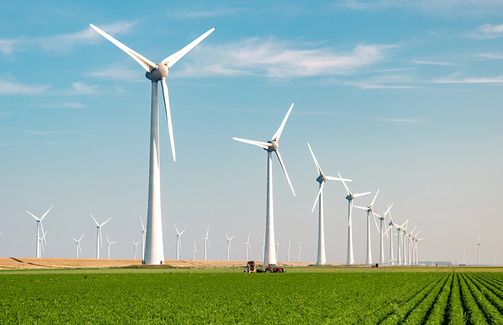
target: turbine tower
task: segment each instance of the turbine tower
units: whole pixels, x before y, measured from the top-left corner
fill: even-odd
[[[227,261],[231,260],[230,259],[231,245],[231,241],[234,237],[235,236],[230,236],[226,233],[225,232],[227,244]]]
[[[160,177],[159,136],[159,124],[158,83],[161,82],[161,87],[164,103],[173,160],[176,161],[176,157],[168,89],[166,80],[170,69],[185,55],[213,32],[215,28],[210,29],[199,37],[177,52],[167,57],[157,64],[131,49],[105,32],[94,25],[90,24],[93,29],[128,55],[140,65],[146,72],[145,77],[151,81],[151,124],[150,147],[149,185],[148,196],[147,223],[146,240],[144,251],[144,263],[152,265],[157,264],[162,264],[164,260],[161,207]]]
[[[36,221],[37,226],[36,243],[36,255],[35,253],[36,258],[40,258],[41,256],[41,244],[42,238],[40,233],[45,234],[42,222],[43,220],[53,208],[52,204],[47,211],[39,218],[32,213],[26,210],[24,211],[33,217]],[[44,239],[45,241],[45,236]]]
[[[380,245],[379,265],[384,265],[384,236],[387,232],[387,229],[385,232],[384,228],[384,224],[386,215],[389,213],[393,205],[392,203],[390,206],[389,204],[387,209],[382,215],[376,214],[377,218],[380,222],[379,225]],[[392,255],[392,244],[391,246],[391,257]]]
[[[108,244],[107,251],[107,257],[108,261],[110,259],[110,255],[111,247],[112,245],[117,243],[118,242],[110,241],[109,239],[107,235],[106,234],[107,246]]]
[[[481,245],[480,240],[480,236],[479,234],[478,240],[476,245],[477,247],[477,265],[480,265],[480,247]]]
[[[41,247],[40,245],[41,251],[41,257],[42,257],[46,256],[45,252],[45,248],[47,244],[46,239],[45,239],[48,232],[49,231],[45,231],[40,239]]]
[[[79,252],[82,253],[82,251],[80,243],[84,236],[85,236],[85,232],[84,234],[82,234],[80,238],[78,240],[72,237],[72,239],[76,244],[76,257],[78,260],[79,256]]]
[[[198,253],[199,252],[196,246],[196,242],[194,239],[193,252],[193,261],[197,260],[196,259],[196,253]]]
[[[377,227],[379,231],[379,229],[375,220],[376,217],[373,210],[374,205],[377,197],[380,191],[378,188],[374,197],[371,202],[367,207],[355,206],[355,207],[359,209],[367,211],[366,230],[367,239],[366,248],[366,258],[365,263],[368,265],[372,264],[371,242],[370,233],[370,224],[371,226],[370,219],[372,218],[376,224],[376,229]]]
[[[180,255],[181,241],[181,237],[186,230],[179,231],[179,230],[175,224],[176,236],[176,260],[180,260]]]
[[[250,231],[248,234],[247,240],[244,244],[246,249],[246,261],[249,261],[249,257],[250,243]]]
[[[266,142],[236,138],[232,138],[237,141],[253,145],[260,147],[267,151],[267,188],[266,211],[266,228],[265,235],[264,258],[264,266],[268,266],[270,264],[277,264],[276,260],[275,243],[274,219],[273,208],[273,190],[272,167],[272,153],[274,152],[284,173],[293,194],[295,197],[295,192],[285,167],[282,156],[279,151],[279,141],[284,128],[295,103],[292,103],[281,124],[270,141]]]
[[[203,237],[204,243],[204,260],[207,261],[207,251],[209,243],[209,227],[208,225],[207,230],[205,237]]]
[[[319,205],[318,210],[319,211],[318,226],[318,243],[317,258],[316,265],[326,265],[325,235],[324,224],[324,212],[323,199],[324,187],[325,183],[330,180],[335,181],[342,181],[342,179],[340,178],[325,175],[322,170],[318,161],[315,156],[313,151],[309,143],[307,143],[310,152],[314,162],[318,175],[319,176],[315,179],[319,185],[319,190],[312,208],[313,213],[315,209],[318,202]],[[345,181],[351,182],[351,180],[345,179]]]
[[[133,240],[132,241],[134,248],[134,259],[135,261],[138,257],[138,246],[140,242],[141,241],[137,241]]]
[[[350,265],[354,265],[353,245],[352,234],[352,216],[353,200],[356,198],[371,194],[371,192],[360,193],[358,194],[353,194],[342,177],[339,172],[338,174],[339,177],[342,181],[347,193],[346,199],[348,200],[348,231],[347,256],[347,260],[346,264]]]
[[[288,243],[287,256],[287,262],[290,262],[290,254],[291,246],[291,242],[289,239]]]
[[[96,259],[100,259],[100,246],[103,247],[102,228],[103,226],[109,222],[112,218],[107,219],[106,221],[100,224],[94,217],[93,215],[90,215],[91,217],[94,221],[96,225],[97,230],[96,237]]]
[[[303,248],[304,247],[300,244],[298,244],[298,262],[302,261],[301,260],[301,252]]]
[[[141,242],[142,243],[141,250],[141,257],[142,263],[144,260],[144,251],[145,245],[146,233],[146,229],[143,220],[141,216],[139,216],[139,217],[141,224],[142,229],[141,232],[142,237]]]

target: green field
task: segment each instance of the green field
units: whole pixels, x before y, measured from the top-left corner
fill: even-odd
[[[130,270],[124,269],[106,270],[32,271],[0,272],[0,323],[82,323],[87,322],[110,323],[154,322],[161,323],[311,323],[375,323],[394,324],[404,322],[415,324],[423,323],[478,324],[488,323],[503,324],[503,271],[496,269],[427,269],[374,269],[299,268],[287,270],[286,274],[243,274],[238,269],[214,270]]]

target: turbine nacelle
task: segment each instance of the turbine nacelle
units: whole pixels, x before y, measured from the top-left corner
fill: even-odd
[[[315,180],[319,183],[320,183],[320,184],[328,181],[328,178],[324,175],[320,174]]]
[[[168,76],[169,68],[163,64],[159,64],[157,67],[149,72],[148,71],[145,73],[145,77],[150,80],[154,82],[160,81],[162,79],[167,77]]]
[[[270,152],[274,152],[278,150],[279,149],[279,145],[278,141],[274,140],[270,140],[272,141],[268,141],[266,142],[270,145],[266,148],[263,149],[267,151]]]

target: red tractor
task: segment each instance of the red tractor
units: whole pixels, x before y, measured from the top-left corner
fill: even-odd
[[[265,269],[264,271],[267,273],[284,273],[284,268],[282,267],[280,267],[275,264],[269,264]]]
[[[284,268],[280,267],[275,264],[270,264],[264,269],[260,269],[257,267],[257,263],[254,261],[248,261],[245,270],[242,272],[247,273],[256,273],[256,272],[260,273],[264,272],[269,273],[284,273]]]

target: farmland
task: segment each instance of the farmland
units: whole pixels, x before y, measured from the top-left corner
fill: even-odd
[[[147,322],[198,323],[268,323],[272,322],[283,323],[375,323],[394,324],[402,322],[413,323],[503,323],[503,274],[502,270],[468,269],[386,269],[379,270],[332,268],[293,268],[282,274],[242,274],[239,269],[191,270],[141,270],[119,269],[97,270],[21,271],[0,272],[0,323],[39,322],[43,323],[66,322],[94,322],[109,323],[142,321]]]

